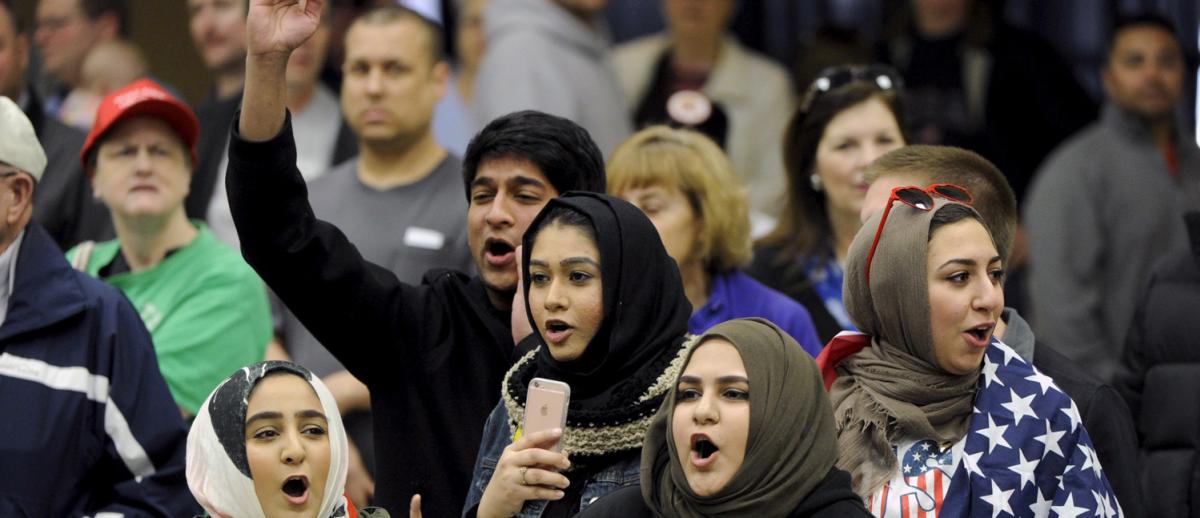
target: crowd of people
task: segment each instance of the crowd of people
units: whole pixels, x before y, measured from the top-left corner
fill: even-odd
[[[0,0],[0,410],[0,516],[420,517],[713,516],[867,517],[1188,516],[1200,511],[1200,262],[1200,148],[1180,120],[1188,55],[1169,17],[1141,12],[1115,23],[1101,72],[1105,97],[1099,112],[1048,44],[989,17],[987,1],[910,2],[889,25],[874,54],[837,60],[797,88],[785,69],[742,45],[729,31],[735,0],[662,0],[666,31],[612,47],[605,37],[602,0],[460,0],[448,25],[422,1],[363,2],[352,10],[330,0],[187,0],[191,38],[212,80],[212,93],[194,108],[159,79],[130,37],[125,3],[119,0],[37,0],[31,27],[9,0]],[[538,382],[568,387],[557,425],[535,426],[548,413]],[[33,51],[53,89],[35,88]]]

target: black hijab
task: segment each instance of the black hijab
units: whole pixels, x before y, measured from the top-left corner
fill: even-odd
[[[531,336],[539,348],[511,370],[506,380],[505,397],[510,403],[510,417],[515,425],[519,423],[529,379],[536,376],[563,381],[571,386],[571,401],[568,416],[568,444],[572,428],[593,428],[622,425],[641,420],[647,425],[674,379],[669,372],[682,364],[683,344],[691,311],[675,261],[668,255],[654,226],[640,209],[619,198],[588,192],[570,192],[549,202],[531,224],[525,236],[522,258],[525,296],[529,301],[529,261],[539,229],[547,223],[547,216],[556,209],[566,208],[586,218],[593,227],[599,253],[604,313],[599,328],[583,354],[575,361],[561,362],[554,359],[538,330]],[[526,304],[527,315],[535,331],[539,328]],[[630,437],[624,444],[641,444],[641,437]],[[609,449],[597,445],[597,451]]]
[[[530,225],[530,229],[538,229],[552,208],[563,206],[583,215],[593,224],[600,258],[604,314],[600,328],[579,360],[560,362],[554,359],[539,332],[534,335],[540,348],[537,359],[539,375],[570,383],[573,397],[589,398],[605,393],[605,389],[635,372],[652,359],[683,340],[691,310],[676,263],[666,251],[655,227],[640,209],[619,198],[590,192],[569,192],[561,197],[551,200]],[[529,260],[537,233],[527,232],[523,246],[524,294],[529,301]],[[527,315],[534,330],[539,329],[527,304]]]

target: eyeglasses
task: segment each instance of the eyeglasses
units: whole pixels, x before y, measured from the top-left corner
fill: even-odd
[[[933,210],[934,204],[933,196],[938,196],[952,201],[969,205],[973,204],[973,197],[965,188],[949,183],[931,184],[923,189],[912,186],[897,187],[893,189],[886,203],[885,209],[878,226],[868,255],[865,269],[866,279],[869,287],[871,265],[882,232],[895,201],[899,201],[912,208],[923,211]]]
[[[824,93],[841,87],[856,81],[862,81],[873,85],[882,91],[898,89],[903,87],[903,81],[897,71],[890,66],[878,64],[862,66],[841,66],[825,68],[810,85],[805,94],[800,108],[802,112],[808,112],[816,100]]]

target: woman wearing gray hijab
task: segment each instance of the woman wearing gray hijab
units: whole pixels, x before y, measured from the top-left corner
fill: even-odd
[[[590,506],[580,517],[689,517],[712,516],[811,517],[869,517],[860,499],[851,489],[848,473],[834,467],[837,454],[833,415],[815,363],[787,333],[765,319],[751,318],[723,322],[695,340],[682,372],[652,422],[642,450],[641,485],[617,491]]]
[[[839,467],[850,472],[854,487],[874,516],[1017,516],[1121,516],[1120,507],[1103,473],[1074,403],[1047,378],[991,336],[1003,306],[1003,268],[993,240],[969,203],[972,196],[960,187],[938,183],[927,188],[901,187],[894,189],[885,209],[866,222],[850,246],[844,297],[847,309],[861,333],[839,333],[817,360],[830,392],[838,438]]]

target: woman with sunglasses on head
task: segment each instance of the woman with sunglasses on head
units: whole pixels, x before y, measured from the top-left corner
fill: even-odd
[[[655,227],[638,208],[618,198],[593,193],[570,192],[550,201],[528,227],[522,250],[523,284],[528,319],[535,332],[518,347],[533,346],[507,373],[501,389],[501,400],[486,423],[463,516],[565,517],[575,515],[600,497],[619,488],[638,485],[642,441],[653,417],[677,376],[686,350],[684,343],[690,309],[676,265],[663,246]],[[523,432],[529,384],[536,377],[567,383],[571,391],[564,429]]]
[[[790,296],[808,309],[815,323],[820,340],[825,343],[841,330],[854,328],[842,305],[841,290],[844,264],[849,245],[860,225],[859,212],[869,184],[864,175],[867,165],[882,154],[905,145],[900,102],[900,79],[890,67],[874,65],[866,67],[836,67],[824,70],[809,88],[789,125],[785,139],[784,161],[787,174],[786,206],[775,229],[759,241],[749,273],[766,285]]]
[[[741,317],[762,317],[780,325],[815,358],[824,344],[818,338],[807,310],[792,299],[759,283],[740,270],[751,258],[750,219],[747,212],[747,195],[728,158],[712,140],[697,131],[653,126],[640,131],[617,147],[607,165],[607,179],[609,192],[632,203],[645,212],[659,232],[667,251],[678,265],[686,294],[694,310],[688,324],[688,331],[698,335],[717,323]]]
[[[1052,511],[1059,516],[1121,516],[1120,507],[1104,475],[1074,403],[1045,376],[992,336],[1003,306],[1003,267],[993,239],[969,203],[972,197],[961,187],[941,183],[927,188],[901,187],[894,189],[884,210],[867,220],[851,245],[847,258],[845,306],[861,333],[842,333],[827,346],[818,359],[832,401],[840,455],[837,466],[850,472],[855,489],[876,517],[902,517],[919,508],[927,516],[1046,516]]]
[[[641,486],[623,489],[603,498],[582,514],[580,518],[667,516],[671,517],[740,516],[812,518],[839,518],[870,517],[861,500],[852,490],[848,474],[834,466],[837,456],[836,435],[830,404],[813,360],[800,352],[794,340],[783,330],[766,320],[751,318],[722,322],[697,339],[676,382],[655,417],[643,448]]]
[[[390,514],[379,508],[357,509],[345,494],[348,443],[339,412],[332,395],[321,380],[302,366],[286,361],[265,361],[241,368],[214,389],[199,409],[188,436],[186,477],[192,494],[210,516],[216,518],[269,518],[284,517],[309,518],[386,518]]]

